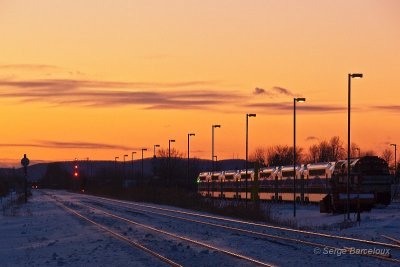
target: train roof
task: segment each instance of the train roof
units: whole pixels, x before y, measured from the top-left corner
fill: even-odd
[[[317,163],[311,163],[306,165],[307,167],[307,169],[316,169],[325,168],[329,168],[333,165],[329,162],[321,162]]]

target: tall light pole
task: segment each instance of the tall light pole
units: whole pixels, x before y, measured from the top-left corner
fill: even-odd
[[[396,177],[397,169],[397,162],[396,158],[397,150],[397,144],[390,144],[390,146],[394,146],[395,153],[394,154],[394,158],[395,170],[394,174]]]
[[[141,177],[143,183],[144,175],[144,151],[147,151],[147,148],[142,148],[141,151],[142,158],[141,159]]]
[[[256,114],[246,114],[246,152],[245,169],[245,202],[247,206],[248,196],[248,118],[251,117],[256,117]]]
[[[195,134],[193,133],[188,133],[187,144],[187,185],[189,188],[190,184],[190,136],[195,136]]]
[[[305,102],[306,100],[306,98],[294,98],[293,104],[294,103],[293,109],[294,113],[293,128],[293,153],[293,216],[296,217],[296,102]]]
[[[124,155],[123,156],[123,163],[124,161],[123,166],[123,173],[125,179],[126,177],[126,165],[125,167],[126,163],[126,157],[128,157],[128,155],[126,154]]]
[[[134,154],[136,154],[136,152],[134,151],[132,152],[131,153],[131,162],[132,166],[131,164],[132,173],[132,177],[134,177]]]
[[[171,152],[170,154],[171,150],[171,143],[173,143],[176,141],[173,139],[169,139],[168,154],[168,181],[169,179],[168,183],[172,182],[171,181],[171,175],[170,164]]]
[[[153,159],[154,158],[156,158],[156,147],[160,147],[160,145],[159,144],[155,144],[154,147]]]
[[[115,175],[117,175],[117,160],[119,159],[118,155],[116,158],[115,156]]]
[[[220,125],[212,125],[212,171],[216,170],[215,169],[214,162],[214,130],[215,128],[219,128],[222,126]]]
[[[356,73],[352,74],[348,74],[348,149],[347,170],[347,182],[346,186],[347,198],[347,204],[346,202],[347,210],[347,219],[350,220],[350,166],[351,148],[350,141],[351,143],[350,132],[350,122],[351,102],[351,79],[354,78],[362,78],[363,74],[359,73]]]

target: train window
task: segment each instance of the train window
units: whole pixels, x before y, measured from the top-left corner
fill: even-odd
[[[233,180],[234,176],[232,175],[225,175],[225,179],[228,180]]]
[[[325,169],[312,169],[310,170],[309,171],[309,175],[312,176],[324,176],[325,174]]]
[[[251,178],[250,174],[245,175],[247,174],[241,174],[241,179],[246,179],[246,176],[248,180],[249,179]]]
[[[294,171],[284,171],[286,172],[282,172],[282,176],[285,177],[293,177]]]
[[[211,180],[214,181],[218,180],[219,179],[219,175],[212,175]]]
[[[205,176],[201,176],[199,177],[200,181],[205,181],[206,179],[206,177]]]
[[[270,172],[268,173],[260,173],[260,178],[269,178],[271,174]]]

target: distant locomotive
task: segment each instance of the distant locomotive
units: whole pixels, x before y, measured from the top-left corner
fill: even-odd
[[[296,175],[296,201],[302,203],[320,203],[320,212],[338,212],[343,211],[347,202],[347,160],[337,162],[315,163],[300,166],[296,166],[295,171],[293,166],[266,167],[259,169],[256,174],[253,169],[247,169],[248,199],[256,192],[261,200],[282,201],[293,201],[293,176]],[[373,156],[367,156],[351,160],[351,168],[349,188],[350,208],[355,211],[359,204],[362,210],[368,210],[375,204],[381,204],[388,205],[391,200],[391,189],[392,177],[389,173],[388,165],[383,159]],[[216,172],[203,172],[198,175],[198,193],[204,196],[217,198],[244,199],[246,195],[246,170],[229,170]]]

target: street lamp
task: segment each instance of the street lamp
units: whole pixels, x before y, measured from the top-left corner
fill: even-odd
[[[132,152],[131,153],[131,159],[132,167],[131,165],[132,172],[132,176],[134,176],[134,156],[133,155],[137,153],[134,151]]]
[[[189,179],[190,175],[190,136],[195,136],[195,134],[193,133],[188,133],[187,146],[187,184],[189,188],[190,184],[190,177]]]
[[[115,175],[117,175],[117,159],[119,159],[118,155],[116,158],[115,156]]]
[[[176,141],[173,139],[169,139],[168,155],[168,181],[169,179],[168,183],[172,182],[171,181],[171,177],[170,162],[171,153],[170,155],[171,146],[171,143],[173,143]]]
[[[155,144],[154,147],[153,159],[154,158],[156,158],[156,147],[160,147],[160,145],[159,144]]]
[[[390,144],[390,146],[394,146],[395,151],[394,158],[395,163],[394,161],[395,165],[395,171],[394,175],[396,176],[397,170],[397,163],[396,159],[397,149],[397,144]]]
[[[144,162],[143,157],[144,153],[142,152],[147,151],[147,148],[142,148],[141,151],[142,158],[141,161],[141,178],[143,182],[144,174]]]
[[[248,118],[251,117],[256,117],[256,114],[246,114],[246,152],[245,169],[245,202],[247,206],[248,192]]]
[[[212,170],[213,172],[215,168],[214,163],[214,128],[219,128],[222,126],[220,125],[212,125]]]
[[[359,73],[356,73],[352,74],[348,74],[348,150],[347,171],[347,182],[346,186],[347,196],[347,219],[350,220],[350,169],[350,155],[351,151],[350,140],[351,142],[350,133],[350,122],[351,102],[351,79],[354,78],[362,78],[364,74]]]
[[[294,121],[293,128],[293,136],[294,140],[293,145],[293,216],[296,217],[296,102],[305,102],[306,100],[306,98],[294,98],[294,102],[293,100],[294,106],[294,110],[293,108],[294,114],[294,118],[293,123]]]
[[[125,167],[126,163],[126,157],[128,157],[128,155],[126,154],[124,155],[123,156],[123,163],[124,161],[123,166],[123,173],[125,179],[126,177],[126,165]]]

